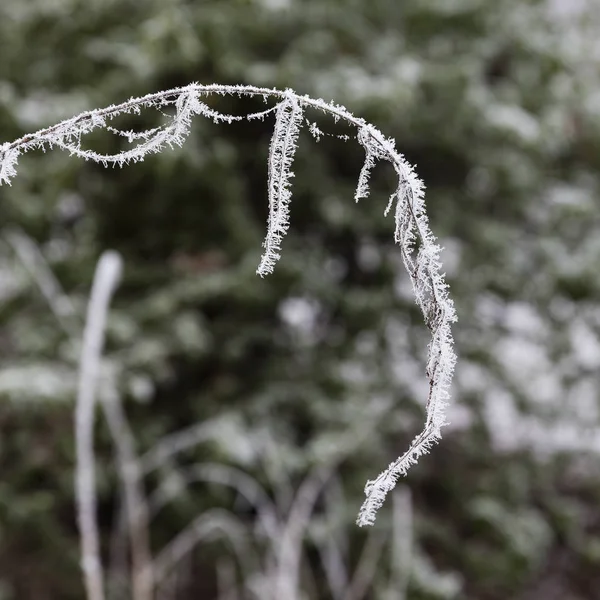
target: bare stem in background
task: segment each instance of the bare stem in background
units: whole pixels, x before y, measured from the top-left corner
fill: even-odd
[[[228,511],[221,509],[211,509],[201,514],[160,551],[154,562],[155,577],[159,591],[161,584],[180,562],[188,556],[202,540],[222,537],[228,542],[241,565],[247,564],[253,557],[254,551],[247,542],[245,529],[240,520]]]
[[[132,568],[132,592],[133,600],[153,600],[153,584],[152,557],[150,547],[149,522],[148,507],[144,490],[140,465],[135,449],[135,441],[118,395],[115,389],[114,394],[101,396],[104,411],[115,446],[122,487],[122,493],[125,505],[126,519],[130,541]]]
[[[368,534],[360,556],[358,564],[351,582],[346,591],[344,600],[361,600],[367,596],[370,587],[373,583],[379,560],[380,560],[386,539],[386,534],[380,530],[372,529]]]
[[[391,560],[391,574],[389,586],[389,599],[406,600],[407,592],[410,579],[412,554],[413,550],[413,521],[412,498],[410,490],[407,486],[403,485],[396,488],[392,497],[393,515]]]
[[[275,600],[279,598],[286,598],[290,600],[299,600],[299,580],[302,552],[302,545],[304,536],[318,497],[333,469],[328,466],[314,468],[305,479],[299,487],[289,513],[286,525],[282,532],[280,541],[276,547],[278,562],[278,566],[275,576],[275,588],[271,597]]]
[[[111,298],[121,276],[122,262],[120,255],[109,250],[101,256],[95,272],[84,332],[75,415],[76,463],[75,481],[78,524],[80,534],[81,554],[81,566],[88,600],[105,600],[102,563],[96,514],[97,506],[95,478],[94,427],[96,392],[105,332],[107,313]]]

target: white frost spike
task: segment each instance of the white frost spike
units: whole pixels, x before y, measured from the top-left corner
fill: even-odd
[[[262,277],[272,272],[275,264],[280,257],[281,242],[289,227],[289,205],[291,198],[290,181],[294,174],[290,171],[295,153],[300,128],[303,118],[302,110],[295,98],[289,94],[277,107],[276,121],[270,145],[268,163],[268,187],[269,207],[268,228],[267,233],[263,246],[265,250],[256,272]]]
[[[0,186],[4,183],[10,184],[11,179],[16,173],[15,165],[16,165],[20,152],[17,150],[8,148],[9,144],[0,145]]]
[[[359,131],[357,137],[358,140],[365,150],[365,159],[359,175],[357,186],[354,198],[356,202],[363,198],[368,197],[370,192],[369,187],[369,181],[371,172],[375,165],[377,159],[386,157],[382,152],[380,147],[375,141],[371,133],[369,126],[363,126]]]

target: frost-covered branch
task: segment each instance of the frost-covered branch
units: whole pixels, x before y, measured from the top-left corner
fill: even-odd
[[[155,93],[101,109],[95,109],[0,146],[0,184],[9,183],[15,175],[19,156],[33,149],[62,148],[71,154],[106,165],[120,166],[143,160],[146,155],[159,152],[168,147],[181,146],[188,135],[193,117],[199,115],[221,124],[245,120],[262,119],[274,112],[276,119],[268,158],[268,183],[269,217],[265,248],[257,273],[262,276],[270,273],[279,257],[281,242],[289,226],[290,181],[293,176],[291,168],[305,109],[315,109],[356,127],[356,138],[365,150],[365,160],[358,179],[355,200],[368,196],[370,172],[378,161],[385,160],[393,166],[398,178],[397,188],[390,198],[384,213],[395,212],[395,239],[412,283],[416,301],[431,332],[426,371],[430,383],[424,429],[414,438],[407,451],[365,487],[366,498],[357,521],[359,525],[373,525],[377,511],[400,476],[439,440],[445,421],[445,409],[455,362],[451,325],[457,318],[442,274],[439,257],[441,249],[430,229],[424,203],[424,186],[411,166],[395,148],[395,142],[363,119],[354,116],[343,106],[296,94],[292,91],[239,85],[194,84]],[[274,105],[263,111],[240,116],[221,113],[203,101],[211,95],[233,95],[276,100]],[[174,108],[174,113],[163,125],[140,132],[123,131],[109,124],[112,119],[122,114],[138,114],[145,108],[163,109],[167,107]],[[137,145],[113,155],[97,153],[82,146],[82,138],[93,130],[102,128]],[[317,140],[323,134],[313,123],[308,129]]]
[[[65,332],[70,335],[78,333],[80,328],[80,324],[76,310],[69,296],[65,294],[41,250],[33,240],[18,228],[10,228],[6,232],[4,237],[15,253],[38,287],[56,318]]]

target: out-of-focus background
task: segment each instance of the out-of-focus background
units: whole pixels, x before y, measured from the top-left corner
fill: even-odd
[[[269,565],[278,542],[259,521],[269,506],[291,540],[290,599],[349,599],[590,600],[600,597],[600,28],[597,1],[371,0],[4,0],[0,4],[0,141],[7,141],[80,112],[193,81],[275,86],[341,103],[389,135],[425,181],[431,226],[445,248],[442,258],[460,319],[455,329],[458,362],[445,438],[402,481],[368,532],[353,525],[366,482],[403,451],[422,425],[427,388],[424,364],[428,337],[393,240],[393,221],[382,216],[395,179],[387,166],[375,170],[371,196],[357,205],[352,198],[364,153],[358,143],[325,136],[318,144],[304,129],[294,166],[291,226],[276,273],[264,280],[255,275],[266,225],[266,159],[273,121],[219,125],[196,118],[187,144],[123,169],[106,169],[56,151],[23,156],[13,185],[0,188],[0,600],[74,600],[83,598],[73,490],[73,413],[82,325],[96,260],[108,248],[122,253],[126,272],[111,309],[101,391],[120,398],[147,471],[152,552],[161,567],[158,597],[168,599],[264,598],[273,581]],[[120,527],[119,477],[108,427],[99,415],[97,430],[99,517],[110,598],[130,598],[127,550]],[[249,99],[216,99],[215,107],[242,114],[265,106]],[[110,153],[123,146],[109,132],[99,132],[89,145]],[[127,129],[150,127],[161,115],[152,111],[122,120]],[[320,118],[321,129],[332,134],[353,133],[339,124]]]

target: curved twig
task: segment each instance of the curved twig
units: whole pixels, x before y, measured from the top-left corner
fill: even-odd
[[[120,256],[115,252],[105,252],[100,259],[95,273],[84,333],[75,416],[76,450],[77,463],[75,476],[78,516],[81,546],[81,562],[88,600],[101,600],[105,599],[99,536],[96,514],[95,467],[93,433],[96,399],[96,390],[104,341],[105,325],[110,299],[119,281],[122,265]]]

